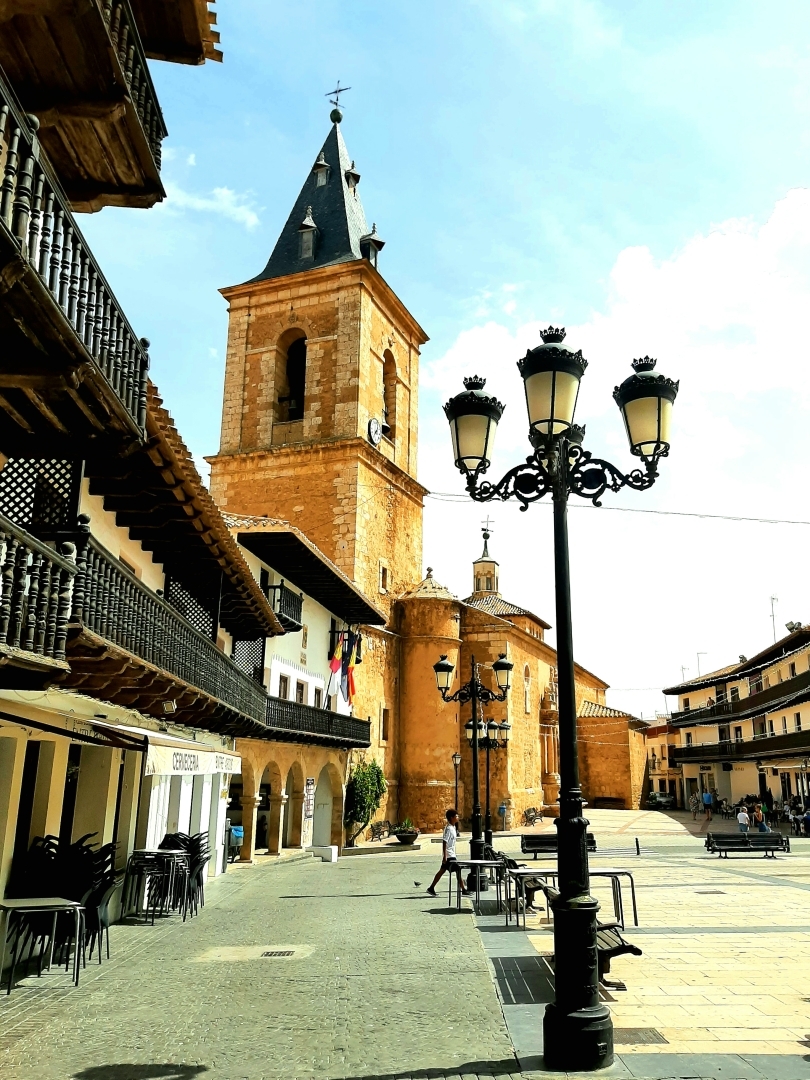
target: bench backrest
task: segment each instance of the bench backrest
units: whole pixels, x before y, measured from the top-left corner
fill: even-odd
[[[521,850],[524,852],[541,851],[557,851],[558,845],[558,836],[555,832],[554,834],[521,834]],[[592,833],[586,833],[587,850],[592,851],[597,851],[596,836]]]

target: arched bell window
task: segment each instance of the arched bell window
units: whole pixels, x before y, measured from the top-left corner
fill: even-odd
[[[524,669],[524,710],[526,714],[530,714],[531,710],[531,674],[529,666],[525,664]]]
[[[389,350],[385,350],[383,357],[383,421],[382,426],[383,434],[392,441],[396,438],[396,407],[397,385],[396,363],[392,354]]]
[[[298,331],[296,336],[286,342],[282,340],[279,344],[276,369],[277,417],[280,422],[290,422],[303,420],[305,405],[306,371],[306,359],[307,341],[302,332]]]

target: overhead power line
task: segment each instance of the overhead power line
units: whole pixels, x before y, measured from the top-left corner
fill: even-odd
[[[607,506],[595,507],[590,504],[582,503],[569,503],[569,507],[580,509],[634,513],[664,516],[678,516],[749,523],[780,524],[810,526],[810,521],[790,519],[778,519],[686,511],[675,511],[623,506]],[[447,501],[456,502],[470,500],[468,495],[457,493],[429,492],[427,497],[440,501]],[[550,506],[550,503],[546,504],[541,502],[540,505]]]

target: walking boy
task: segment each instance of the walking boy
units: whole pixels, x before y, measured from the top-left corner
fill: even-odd
[[[461,870],[456,860],[456,846],[458,815],[456,809],[447,809],[446,814],[447,824],[443,832],[442,864],[433,881],[426,891],[430,896],[436,896],[435,887],[445,872],[458,874],[459,881],[461,884]],[[464,887],[462,883],[462,895],[470,895]]]

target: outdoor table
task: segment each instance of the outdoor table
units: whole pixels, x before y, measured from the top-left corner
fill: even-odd
[[[469,858],[467,859],[457,859],[456,863],[462,870],[466,868],[496,868],[502,865],[499,860],[478,860]],[[476,909],[478,914],[480,914],[480,876],[477,872],[475,876],[476,888]],[[457,880],[457,908],[461,909],[461,882],[460,877]]]
[[[57,917],[60,912],[72,912],[75,920],[74,951],[74,985],[78,985],[79,979],[81,951],[81,940],[80,933],[83,920],[84,908],[78,902],[56,897],[47,898],[29,898],[0,900],[0,912],[4,916],[3,923],[2,945],[0,947],[0,980],[2,976],[10,921],[13,914],[28,914],[53,912],[53,921],[48,962],[48,971],[52,964]],[[8,996],[12,989],[15,965],[13,962],[9,974]]]

